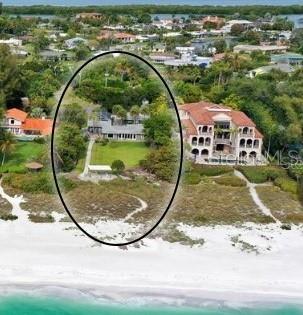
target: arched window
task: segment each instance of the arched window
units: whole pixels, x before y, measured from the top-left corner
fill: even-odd
[[[257,153],[254,151],[252,151],[251,153],[250,151],[249,158],[254,158],[254,160],[257,156]]]
[[[195,148],[196,149],[194,149],[190,152],[195,155],[199,155],[199,150]]]
[[[240,139],[240,147],[245,147],[245,141],[246,143],[245,139]]]
[[[201,152],[201,156],[208,156],[209,152],[207,149],[203,149]]]
[[[254,148],[259,148],[259,140],[254,140]]]
[[[199,137],[199,145],[201,145],[201,147],[204,143],[204,137]]]
[[[246,143],[246,147],[249,148],[253,147],[252,146],[252,139],[248,139]]]
[[[248,127],[244,127],[243,130],[243,134],[248,134]]]
[[[205,144],[206,146],[210,146],[211,144],[211,138],[209,137],[208,136],[205,140]]]
[[[239,153],[239,157],[242,158],[246,158],[247,154],[247,152],[245,151],[240,151]]]
[[[197,145],[197,137],[193,137],[192,140],[192,145]]]
[[[208,128],[207,126],[203,126],[202,131],[203,132],[207,132]]]
[[[213,132],[212,131],[212,127],[209,127],[209,133]]]

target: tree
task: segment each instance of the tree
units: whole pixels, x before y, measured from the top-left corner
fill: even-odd
[[[124,171],[125,167],[124,162],[120,160],[114,160],[111,165],[111,167],[114,172],[114,173],[119,174],[120,174]]]
[[[140,114],[140,107],[137,105],[135,105],[131,107],[130,112],[131,116],[135,119],[133,120],[137,120]]]
[[[10,132],[8,131],[2,130],[0,136],[0,148],[2,155],[2,160],[1,164],[3,167],[5,160],[7,154],[11,153],[15,146],[15,139],[14,135]]]
[[[10,49],[7,45],[0,44],[0,57],[1,55],[0,62],[0,107],[5,105],[8,100],[13,97],[15,92],[21,90],[21,80],[20,72],[18,67],[16,58],[11,54]]]
[[[83,44],[82,44],[77,47],[76,47],[74,51],[75,51],[75,55],[76,59],[77,60],[79,61],[84,60],[89,56],[90,52],[89,48]]]
[[[231,32],[230,32],[232,36],[238,36],[242,34],[245,30],[245,27],[241,24],[233,24],[231,28]]]
[[[68,172],[72,170],[76,165],[79,159],[83,157],[86,149],[85,140],[78,126],[74,124],[66,123],[61,123],[58,128],[56,133],[55,144],[56,156],[61,158],[56,161],[58,166],[64,171]]]
[[[144,133],[147,144],[154,146],[163,146],[168,145],[171,141],[172,132],[173,124],[173,120],[170,114],[168,113],[162,113],[158,114],[152,115],[147,119],[144,122]]]
[[[32,109],[30,114],[32,118],[33,117],[36,118],[40,118],[44,116],[45,115],[44,110],[40,107],[36,107]]]
[[[62,123],[63,122],[69,123],[77,125],[80,129],[87,125],[87,115],[84,109],[77,103],[73,103],[71,104],[63,105],[63,110],[61,116]]]

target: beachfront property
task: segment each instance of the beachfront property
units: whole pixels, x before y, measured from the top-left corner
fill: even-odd
[[[147,117],[141,114],[136,117],[132,117],[128,112],[126,118],[122,119],[115,115],[109,113],[105,111],[102,111],[97,119],[88,120],[88,124],[87,129],[90,136],[98,136],[105,139],[113,140],[128,141],[126,140],[135,141],[144,141],[144,132],[143,121]]]
[[[9,131],[18,137],[28,137],[30,138],[42,136],[47,136],[51,134],[52,130],[53,120],[45,118],[30,118],[27,113],[23,111],[16,108],[13,108],[6,111],[4,119],[3,119],[1,127]]]
[[[255,124],[244,112],[233,110],[225,106],[202,101],[197,103],[191,103],[180,106],[179,111],[182,124],[185,131],[185,141],[190,145],[189,155],[196,163],[205,164],[214,164],[218,163],[227,164],[234,164],[241,163],[251,165],[259,164],[264,162],[264,158],[262,155],[262,142],[263,136],[257,129]]]

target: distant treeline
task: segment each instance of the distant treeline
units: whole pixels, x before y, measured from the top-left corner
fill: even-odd
[[[157,14],[197,14],[206,15],[210,14],[221,15],[230,15],[238,13],[242,16],[264,16],[267,12],[273,15],[286,14],[303,14],[303,5],[279,6],[262,5],[240,6],[209,6],[171,5],[126,5],[104,6],[66,6],[66,7],[46,5],[36,5],[34,6],[3,6],[3,12],[9,14],[28,14],[51,15],[61,15],[65,16],[72,15],[82,12],[98,12],[108,14],[134,14],[134,15],[142,13]]]

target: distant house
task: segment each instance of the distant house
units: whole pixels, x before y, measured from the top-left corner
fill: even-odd
[[[80,37],[74,37],[76,38],[72,38],[65,41],[65,44],[68,49],[73,49],[77,47],[82,44],[87,45],[88,45],[88,44],[87,40]]]
[[[242,112],[233,110],[225,106],[202,101],[197,103],[191,103],[180,106],[179,111],[181,121],[185,131],[185,139],[190,147],[190,156],[196,163],[207,164],[215,164],[219,163],[228,164],[232,164],[241,163],[251,165],[265,162],[261,152],[263,136],[258,130],[253,121]]]
[[[271,57],[271,61],[275,63],[285,63],[293,65],[303,65],[303,56],[302,54],[290,53],[286,53],[284,54],[272,55]]]
[[[184,66],[190,66],[190,65],[194,66],[198,66],[202,68],[206,68],[210,67],[213,61],[213,58],[209,57],[200,57],[193,54],[184,54],[179,58],[171,59],[164,61],[164,65],[171,67],[176,68]]]
[[[253,78],[259,75],[266,74],[273,70],[278,70],[288,74],[292,73],[295,69],[291,65],[287,64],[274,64],[266,66],[265,66],[254,69],[250,71],[249,70],[248,77]]]
[[[4,120],[1,127],[9,131],[15,135],[18,136],[26,135],[31,136],[46,136],[51,134],[52,130],[53,120],[44,118],[28,118],[28,114],[25,112],[16,108],[13,108],[6,111]]]
[[[0,44],[5,44],[11,47],[21,47],[22,45],[22,41],[21,39],[11,38],[9,39],[2,39],[0,40]]]
[[[42,58],[42,59],[50,61],[69,60],[71,59],[71,55],[65,51],[58,51],[52,50],[48,49],[50,50],[44,50],[39,53]]]
[[[136,36],[132,34],[123,32],[116,32],[108,30],[104,31],[104,29],[97,38],[99,40],[110,40],[108,39],[120,41],[123,43],[132,43],[136,41]]]
[[[202,24],[204,28],[211,27],[217,28],[217,29],[221,27],[225,24],[225,19],[217,16],[207,16],[202,19],[201,24]]]
[[[241,52],[250,53],[256,51],[260,51],[264,53],[279,53],[286,52],[288,48],[288,46],[269,45],[247,45],[243,44],[245,45],[236,45],[233,49],[234,52],[237,53]]]
[[[97,135],[103,138],[113,140],[120,140],[143,141],[144,139],[143,122],[146,117],[142,115],[137,116],[139,117],[134,118],[128,113],[127,117],[124,121],[114,115],[112,115],[106,112],[101,112],[99,119],[95,120],[89,120],[87,129],[89,134],[93,135]]]
[[[101,13],[91,12],[92,13],[82,12],[84,13],[80,13],[76,15],[76,19],[79,20],[91,19],[92,20],[98,20],[102,19],[103,15]]]
[[[158,52],[159,53],[153,53],[149,55],[149,58],[156,63],[163,64],[166,62],[164,61],[173,60],[177,57],[174,54]]]

